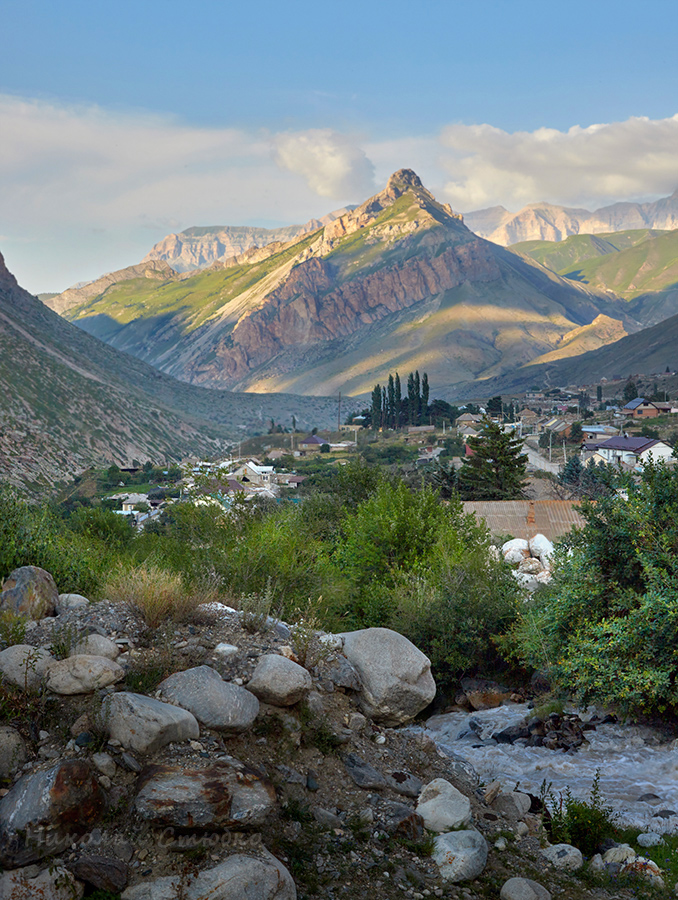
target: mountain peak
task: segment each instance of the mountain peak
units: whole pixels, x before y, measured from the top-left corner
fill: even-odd
[[[423,185],[418,175],[411,169],[404,168],[398,170],[392,174],[387,183],[387,190],[399,190],[403,192],[410,188],[422,189]]]

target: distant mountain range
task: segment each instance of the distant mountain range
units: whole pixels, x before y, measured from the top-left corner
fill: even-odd
[[[501,206],[471,212],[464,215],[464,220],[468,227],[477,234],[494,242],[505,246],[527,241],[562,241],[571,235],[582,234],[602,234],[612,232],[641,229],[678,230],[678,188],[671,196],[647,203],[620,202],[592,211],[584,209],[563,207],[542,202],[528,205],[516,213],[511,213]]]
[[[303,225],[294,225],[271,229],[253,226],[219,226],[193,227],[179,233],[169,235],[155,245],[142,261],[142,264],[158,260],[166,262],[177,272],[184,272],[207,267],[216,262],[239,256],[252,248],[260,248],[275,243],[283,243],[293,241],[306,233],[318,230],[351,210],[354,207],[346,207],[331,213],[320,219],[313,219]]]
[[[394,371],[426,370],[437,397],[455,397],[459,385],[507,373],[545,354],[580,352],[640,328],[624,302],[603,291],[561,277],[538,263],[473,235],[451,207],[437,202],[412,170],[401,170],[392,176],[385,190],[321,227],[289,242],[251,250],[197,272],[173,273],[166,261],[149,261],[46,301],[86,331],[180,379],[213,388],[317,394],[344,393],[363,396]]]
[[[189,455],[214,454],[245,433],[267,430],[270,418],[288,425],[293,414],[301,426],[326,427],[336,422],[337,399],[245,394],[209,390],[179,382],[142,362],[99,341],[54,313],[17,284],[0,254],[0,480],[34,488],[45,487],[72,476],[91,465],[111,464],[130,465],[133,459],[160,461]],[[350,411],[350,399],[343,408]]]

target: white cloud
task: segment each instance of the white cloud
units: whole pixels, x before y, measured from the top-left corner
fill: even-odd
[[[446,198],[455,207],[466,211],[497,204],[516,209],[526,204],[542,200],[567,205],[599,206],[622,199],[639,199],[671,193],[678,185],[678,115],[655,121],[645,117],[635,117],[622,122],[592,125],[585,128],[575,126],[566,131],[542,128],[535,131],[510,133],[486,124],[473,126],[455,124],[444,129],[439,139],[444,151],[440,161],[450,177],[444,188]]]
[[[312,129],[307,131],[277,135],[275,142],[277,153],[276,160],[281,167],[304,177],[310,188],[321,196],[338,199],[349,197],[364,197],[374,190],[374,166],[361,149],[346,136],[329,129]]]

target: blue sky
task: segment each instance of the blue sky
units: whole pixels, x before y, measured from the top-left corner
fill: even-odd
[[[150,0],[109,4],[4,0],[0,88],[0,249],[20,281],[32,291],[57,289],[139,261],[158,238],[191,225],[297,223],[370,195],[396,167],[413,166],[436,195],[463,211],[499,203],[511,209],[539,200],[592,207],[622,199],[652,199],[678,188],[678,56],[675,52],[678,12],[676,3],[570,2],[561,5],[505,0],[490,2],[342,2],[179,3]]]

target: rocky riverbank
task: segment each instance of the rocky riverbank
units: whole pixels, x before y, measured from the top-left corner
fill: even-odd
[[[127,900],[217,900],[317,898],[500,898],[522,900],[637,897],[650,882],[645,872],[639,886],[606,886],[582,868],[573,848],[548,847],[541,817],[530,797],[506,782],[485,786],[463,756],[446,750],[423,729],[409,728],[433,700],[435,686],[426,657],[403,637],[384,628],[327,636],[271,621],[254,621],[225,606],[202,607],[192,622],[150,632],[126,607],[58,593],[47,573],[27,567],[0,596],[0,607],[35,615],[20,641],[0,652],[0,780],[0,897],[15,900],[35,897],[71,900],[100,889]],[[623,864],[602,862],[604,877],[618,874]]]

